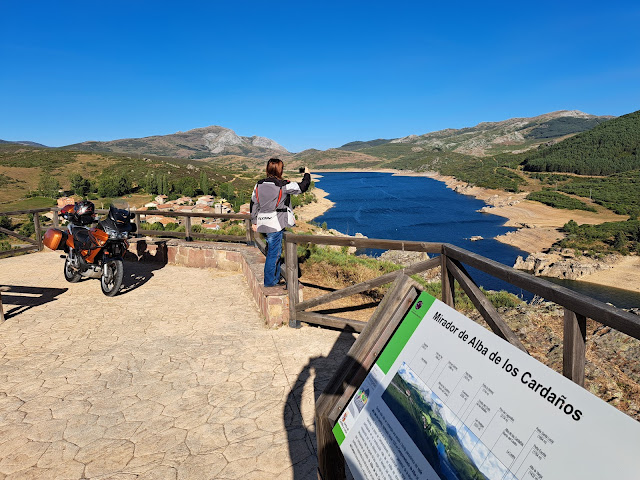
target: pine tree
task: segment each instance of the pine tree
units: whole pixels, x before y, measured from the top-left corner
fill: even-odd
[[[163,175],[162,180],[162,194],[169,196],[170,190],[167,175]]]
[[[203,195],[208,195],[209,193],[209,187],[208,178],[206,173],[207,172],[201,171],[200,178],[200,188],[203,193]]]
[[[152,173],[148,173],[146,177],[145,191],[149,194],[157,194],[158,192],[158,188],[155,177]]]

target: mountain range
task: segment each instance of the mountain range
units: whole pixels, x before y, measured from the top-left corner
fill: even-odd
[[[409,135],[401,138],[385,140],[381,139],[362,142],[351,142],[338,148],[342,150],[356,151],[388,144],[409,144],[418,148],[451,151],[468,155],[481,156],[509,152],[516,153],[527,150],[542,143],[560,139],[592,128],[613,116],[595,116],[575,110],[563,110],[527,118],[514,118],[497,122],[483,122],[473,127],[458,129],[449,128],[421,135]]]
[[[8,144],[21,145],[33,147],[50,148],[40,143],[39,143],[28,141],[10,141],[0,140],[0,144]]]
[[[233,130],[219,126],[210,126],[168,135],[124,139],[109,141],[88,141],[61,147],[65,149],[98,152],[109,152],[142,155],[150,155],[179,158],[202,159],[224,155],[235,155],[258,158],[268,157],[277,154],[289,154],[286,149],[273,140],[259,136],[245,137],[237,135]]]
[[[379,163],[381,158],[388,160],[395,157],[398,152],[410,152],[415,155],[437,152],[448,152],[479,157],[504,153],[517,153],[529,150],[543,144],[550,144],[590,129],[613,117],[592,115],[574,110],[563,110],[527,118],[514,118],[497,122],[483,122],[473,127],[457,129],[450,128],[419,135],[410,135],[399,138],[356,141],[324,151],[310,149],[294,154],[273,140],[259,136],[246,137],[237,135],[233,130],[220,126],[210,126],[167,135],[120,139],[109,141],[88,141],[60,147],[65,150],[118,153],[141,156],[154,156],[213,161],[217,164],[236,165],[246,159],[249,164],[257,164],[272,156],[279,156],[299,164],[322,166],[365,166]],[[8,142],[0,140],[1,143],[15,143],[27,146],[45,147],[33,142]]]

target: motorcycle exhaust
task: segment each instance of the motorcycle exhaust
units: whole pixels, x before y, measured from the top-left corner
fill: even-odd
[[[84,271],[80,271],[80,275],[85,278],[93,278],[97,279],[101,278],[102,273],[102,269],[98,266],[94,266]]]

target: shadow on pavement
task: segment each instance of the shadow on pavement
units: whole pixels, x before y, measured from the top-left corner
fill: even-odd
[[[167,264],[167,248],[165,244],[159,245],[154,255],[149,252],[146,242],[136,242],[136,254],[129,252],[125,255],[124,272],[123,283],[118,295],[123,295],[140,287],[149,281],[153,276],[153,272],[162,268]]]
[[[166,265],[165,264],[153,263],[147,263],[125,262],[124,265],[124,273],[122,285],[118,295],[126,294],[142,286],[150,280],[154,276],[153,272],[162,268]]]
[[[10,290],[2,293],[2,302],[5,315],[5,320],[20,314],[36,306],[43,305],[50,302],[55,301],[58,296],[66,292],[69,288],[51,288],[12,285],[2,285]],[[5,307],[8,305],[15,305],[15,307],[8,309]]]
[[[306,427],[302,413],[302,396],[303,390],[312,373],[315,372],[314,387],[314,403],[313,408],[315,412],[315,404],[333,375],[344,359],[356,338],[354,330],[344,330],[337,339],[328,355],[311,358],[300,373],[288,395],[283,414],[287,428],[290,458],[293,465],[293,479],[317,479],[316,436],[315,431]],[[313,462],[307,462],[301,461],[312,453]]]

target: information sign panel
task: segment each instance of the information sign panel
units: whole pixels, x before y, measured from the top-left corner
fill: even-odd
[[[433,297],[423,292],[402,321],[333,428],[334,435],[355,478],[454,480],[480,479],[501,480],[601,479],[605,478],[638,479],[640,470],[640,424]]]

